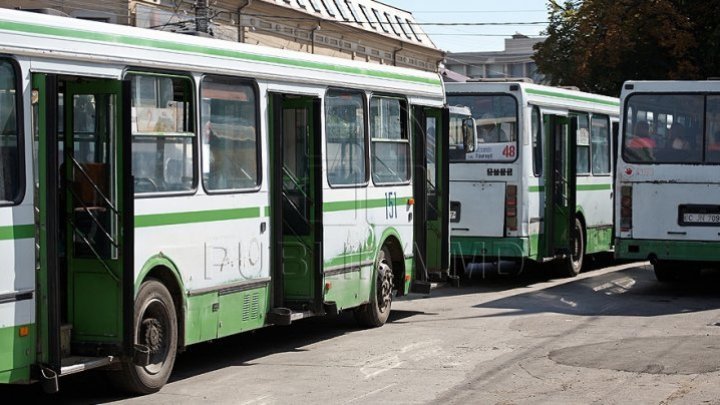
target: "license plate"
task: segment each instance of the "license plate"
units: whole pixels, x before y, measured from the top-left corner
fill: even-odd
[[[720,224],[720,214],[698,213],[683,213],[683,222],[687,224]]]

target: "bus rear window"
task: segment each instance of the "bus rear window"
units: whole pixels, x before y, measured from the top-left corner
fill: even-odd
[[[477,137],[477,143],[474,151],[466,153],[463,159],[453,159],[454,161],[477,162],[511,162],[516,160],[518,154],[517,137],[517,102],[514,97],[507,95],[479,95],[454,95],[448,96],[448,104],[453,105],[461,105],[470,107],[476,125]]]
[[[637,94],[629,97],[626,107],[625,120],[625,128],[623,136],[623,160],[632,163],[682,163],[695,164],[703,162],[703,123],[705,96],[696,94]]]
[[[0,205],[11,204],[19,199],[21,191],[21,166],[20,141],[16,116],[16,79],[13,66],[5,61],[0,61]]]

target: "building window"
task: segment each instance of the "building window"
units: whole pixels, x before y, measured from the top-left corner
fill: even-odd
[[[400,36],[400,33],[398,29],[392,21],[392,20],[390,16],[387,12],[384,12],[384,15],[385,19],[392,30],[397,36]]]
[[[414,22],[412,22],[408,19],[406,19],[406,22],[409,29],[418,41],[419,42],[423,42],[422,40],[413,27]]]
[[[314,11],[319,13],[320,11],[321,13],[321,9],[317,2],[317,0],[308,0]]]
[[[336,16],[336,14],[333,3],[331,1],[333,0],[321,0],[322,3],[325,8],[325,9],[329,16],[334,17]]]
[[[203,183],[207,191],[228,191],[254,188],[259,185],[259,134],[256,123],[257,110],[256,97],[253,87],[245,81],[234,78],[215,76],[207,76],[202,80],[201,93],[202,164]]]
[[[306,6],[304,0],[296,0],[297,4],[302,8],[306,8]]]
[[[407,109],[404,102],[399,99],[384,97],[373,97],[370,102],[370,123],[372,147],[372,176],[374,184],[395,184],[410,181],[410,146],[407,132],[406,113]]]
[[[363,22],[359,17],[357,10],[352,2],[348,0],[344,0],[347,6],[350,13],[355,21],[356,22],[362,26]]]
[[[363,184],[367,182],[365,127],[365,101],[362,93],[353,91],[333,90],[328,92],[325,101],[325,126],[327,161],[327,173],[328,181],[331,186],[342,186]]]
[[[373,13],[375,16],[381,28],[385,33],[389,33],[388,25],[386,23],[381,16],[378,10],[374,9],[372,9]]]
[[[345,21],[349,21],[350,19],[348,15],[349,14],[346,8],[345,9],[345,4],[340,0],[333,0],[341,16]]]
[[[484,77],[493,78],[502,78],[506,77],[505,70],[505,65],[503,64],[487,64],[486,67],[486,76]]]
[[[398,26],[402,31],[405,36],[409,39],[411,39],[411,37],[408,32],[409,31],[406,27],[403,21],[397,16],[395,16]]]
[[[371,28],[376,29],[377,29],[377,20],[374,20],[374,15],[368,12],[367,8],[364,5],[360,4],[359,6],[364,17],[366,21],[367,21]]]

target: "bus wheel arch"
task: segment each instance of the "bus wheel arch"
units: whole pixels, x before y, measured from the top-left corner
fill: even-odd
[[[382,245],[382,249],[386,250],[390,257],[391,267],[393,271],[394,287],[397,296],[401,296],[404,295],[404,288],[406,271],[403,251],[402,246],[397,237],[390,235],[384,241]]]
[[[138,286],[150,279],[154,279],[160,281],[167,289],[172,298],[176,315],[178,336],[177,346],[179,351],[184,347],[185,339],[185,319],[184,315],[186,307],[183,298],[182,288],[176,272],[167,265],[163,264],[158,264],[147,271],[143,278],[139,280]],[[136,291],[140,292],[138,287]]]

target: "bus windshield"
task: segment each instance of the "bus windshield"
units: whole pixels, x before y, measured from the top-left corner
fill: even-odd
[[[687,164],[720,163],[720,95],[688,94],[654,94],[631,94],[625,107],[625,125],[622,154],[624,161],[631,163],[666,163]]]
[[[476,125],[477,139],[476,147],[462,156],[452,156],[451,161],[478,162],[513,162],[517,156],[517,103],[515,98],[509,95],[476,95],[448,95],[448,104],[453,105],[461,105],[470,107]]]

